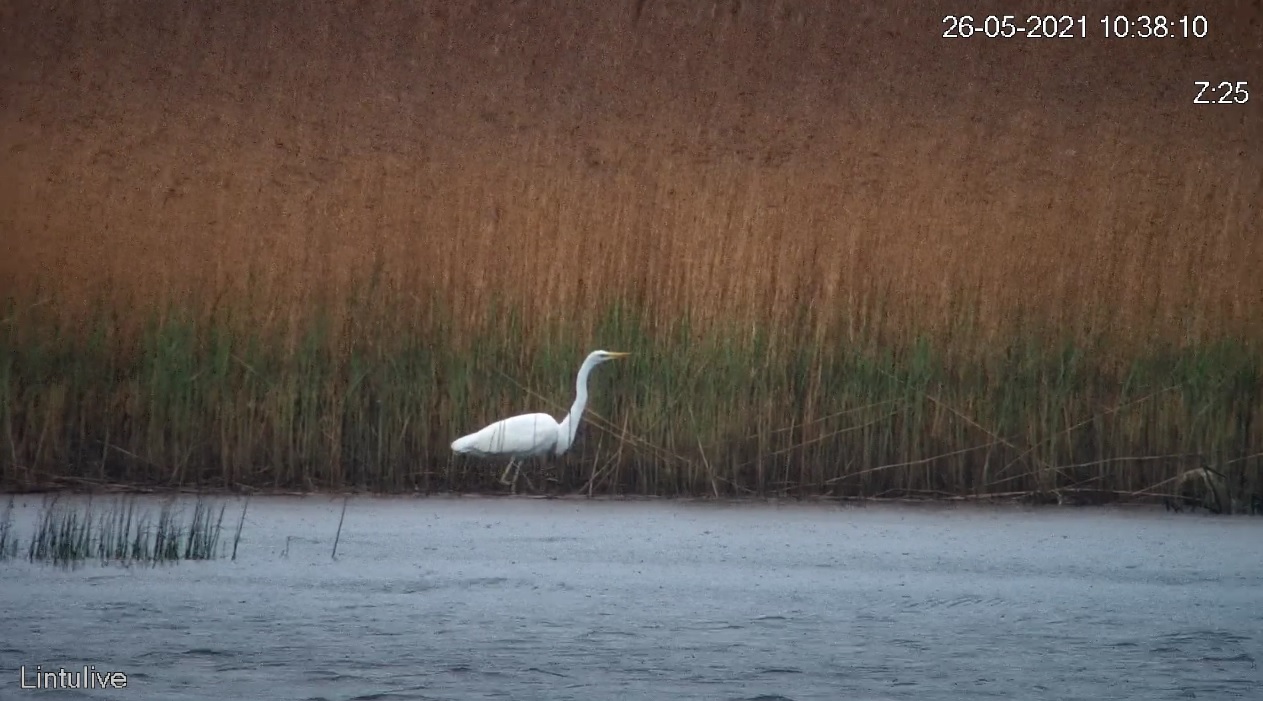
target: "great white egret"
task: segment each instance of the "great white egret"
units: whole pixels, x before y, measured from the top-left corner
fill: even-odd
[[[500,479],[502,484],[510,484],[508,477],[510,471],[521,459],[549,454],[561,455],[572,445],[588,399],[587,381],[590,373],[597,365],[631,355],[627,353],[598,350],[590,353],[580,367],[576,379],[576,397],[567,415],[559,423],[550,415],[542,413],[523,414],[498,421],[476,432],[457,439],[451,445],[453,452],[481,457],[509,457],[510,461]],[[516,483],[517,473],[511,482]]]

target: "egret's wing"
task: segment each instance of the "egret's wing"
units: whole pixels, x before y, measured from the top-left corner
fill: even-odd
[[[456,440],[452,445],[452,451],[481,456],[524,456],[541,454],[549,451],[556,443],[559,431],[558,423],[550,415],[538,413],[516,416],[496,422],[475,433]]]

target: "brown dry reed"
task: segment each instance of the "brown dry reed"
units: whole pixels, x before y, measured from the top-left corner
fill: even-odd
[[[114,482],[299,489],[490,490],[501,466],[451,458],[449,441],[498,418],[531,410],[564,411],[582,354],[597,347],[636,353],[594,377],[594,404],[572,455],[525,471],[531,490],[560,492],[736,495],[1141,497],[1171,494],[1189,469],[1214,469],[1244,505],[1261,491],[1263,335],[1263,179],[1258,104],[1195,109],[1187,92],[1198,75],[1259,75],[1250,3],[1224,3],[1211,18],[1215,41],[1153,45],[1088,39],[1059,44],[941,40],[943,7],[920,4],[842,7],[821,3],[647,2],[379,4],[354,10],[340,3],[21,3],[2,18],[14,29],[5,45],[0,224],[9,243],[0,271],[6,305],[0,323],[0,477],[5,485]]]

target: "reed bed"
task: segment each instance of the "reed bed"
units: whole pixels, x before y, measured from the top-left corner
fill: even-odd
[[[15,14],[9,81],[13,97],[0,147],[10,158],[0,217],[14,244],[0,267],[0,479],[6,487],[105,483],[271,489],[490,490],[502,466],[451,458],[450,440],[514,412],[565,410],[581,356],[595,347],[635,352],[630,361],[598,372],[590,418],[572,455],[524,471],[533,491],[598,494],[975,497],[1025,494],[1066,501],[1177,495],[1193,470],[1212,470],[1244,509],[1261,492],[1263,320],[1263,156],[1249,111],[1177,109],[1166,91],[1172,76],[1259,67],[1260,57],[1185,41],[1177,52],[1086,39],[1064,54],[1036,44],[935,42],[942,13],[795,3],[563,3],[538,13],[507,4],[416,13],[399,4],[347,16],[337,3],[313,3],[299,14],[253,3],[110,7],[68,2]],[[1215,17],[1217,41],[1250,42],[1247,4],[1233,4]],[[105,60],[118,68],[108,79],[86,79]]]
[[[55,497],[46,500],[40,517],[26,549],[28,561],[75,567],[92,559],[104,564],[134,565],[143,564],[154,565],[189,560],[209,560],[220,556],[219,540],[226,506],[221,506],[217,514],[210,504],[197,500],[189,517],[172,502],[165,503],[156,515],[138,508],[134,499],[117,500],[98,511],[92,501],[82,504],[69,504]],[[12,527],[12,499],[0,525],[0,560],[16,556],[18,538]]]
[[[1103,365],[1096,349],[1031,337],[986,354],[958,355],[926,338],[905,346],[852,344],[830,339],[791,344],[762,329],[656,334],[648,320],[614,307],[596,325],[601,344],[635,354],[595,376],[589,420],[572,455],[526,471],[536,489],[557,492],[720,495],[949,496],[1013,494],[1091,494],[1095,498],[1175,494],[1177,475],[1205,465],[1222,473],[1239,500],[1259,490],[1260,357],[1242,344],[1224,343],[1193,348],[1161,347],[1124,365]],[[68,329],[49,328],[42,342],[6,346],[4,437],[8,484],[104,484],[398,491],[485,490],[495,488],[496,465],[452,458],[448,445],[454,437],[497,418],[538,408],[560,414],[573,396],[573,373],[587,346],[586,335],[561,323],[547,333],[549,340],[523,344],[508,313],[462,346],[449,345],[440,333],[333,333],[334,320],[320,319],[290,342],[264,331],[246,332],[170,316],[149,326],[128,352],[110,347],[105,320],[84,345]]]

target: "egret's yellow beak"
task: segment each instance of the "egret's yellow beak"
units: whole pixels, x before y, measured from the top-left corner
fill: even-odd
[[[628,352],[607,352],[609,359],[618,359],[626,357],[632,354]]]

